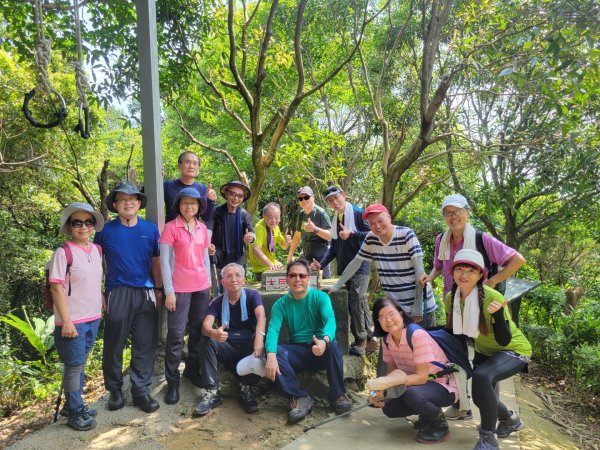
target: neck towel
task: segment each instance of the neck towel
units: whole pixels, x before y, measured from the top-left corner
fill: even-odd
[[[457,289],[453,301],[453,334],[459,335],[463,334],[474,339],[478,337],[479,333],[479,327],[478,329],[480,311],[479,304],[478,290],[475,286],[466,297],[464,303],[464,315],[461,308],[460,289]]]
[[[273,236],[273,233],[269,227],[265,224],[265,226],[267,230],[267,239],[268,251],[272,253],[275,252],[275,244]]]
[[[358,231],[356,227],[354,215],[354,210],[352,204],[346,201],[343,216],[343,224],[345,228],[351,231]],[[338,216],[337,211],[334,215],[331,229],[331,233],[332,239],[338,239]]]
[[[242,232],[241,227],[241,208],[237,207],[234,217],[232,214],[225,210],[225,229],[223,234],[224,236],[224,253],[229,254],[230,247],[230,237],[229,232],[231,225],[231,220],[235,220],[233,225],[235,230],[234,234],[235,243],[235,247],[232,248],[236,251],[236,256],[241,256],[243,253],[243,249],[241,243],[241,237]]]
[[[230,315],[230,307],[228,291],[225,289],[223,296],[221,312],[221,324],[227,324],[229,327]],[[243,287],[241,291],[241,296],[239,300],[241,308],[241,320],[244,321],[248,320],[248,313],[246,303],[246,295],[245,290]]]
[[[448,228],[444,233],[440,241],[438,253],[438,259],[441,261],[450,259],[450,241],[452,233]],[[477,250],[476,245],[476,231],[474,227],[467,222],[465,228],[463,232],[463,238],[464,240],[462,248],[467,249]]]

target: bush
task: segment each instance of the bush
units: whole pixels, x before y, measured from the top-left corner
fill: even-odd
[[[600,395],[600,344],[594,345],[584,345],[578,348],[574,352],[575,375],[576,383],[578,387],[595,395]]]
[[[557,286],[542,284],[524,297],[521,305],[520,316],[522,323],[535,324],[556,325],[556,321],[562,317],[562,313],[564,309],[565,299],[565,295],[563,289]]]

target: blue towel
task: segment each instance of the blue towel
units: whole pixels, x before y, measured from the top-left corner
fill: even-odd
[[[221,314],[221,325],[226,323],[229,327],[230,315],[230,309],[229,298],[227,290],[225,290],[223,296]],[[242,288],[241,295],[240,299],[239,299],[241,307],[241,320],[244,321],[248,320],[248,313],[246,303],[246,296],[245,289]]]

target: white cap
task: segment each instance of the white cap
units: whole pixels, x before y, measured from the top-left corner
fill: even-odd
[[[452,263],[452,269],[459,264],[467,264],[479,268],[483,272],[486,278],[488,272],[485,266],[484,260],[482,254],[476,250],[463,248],[456,253],[454,260]]]
[[[261,377],[264,377],[266,373],[265,370],[266,361],[261,358],[257,358],[251,354],[244,358],[239,361],[237,365],[236,370],[239,376],[243,376],[251,374],[255,374]]]
[[[459,194],[454,194],[448,196],[444,198],[442,205],[442,213],[444,208],[448,206],[454,206],[458,208],[462,208],[469,209],[469,205],[466,198]]]

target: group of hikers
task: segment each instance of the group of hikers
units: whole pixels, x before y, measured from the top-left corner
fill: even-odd
[[[177,160],[181,178],[163,182],[167,221],[161,234],[156,224],[138,216],[148,197],[130,182],[117,185],[105,199],[107,209],[118,216],[105,223],[103,216],[87,203],[71,203],[61,213],[60,230],[71,238],[54,252],[49,268],[49,281],[54,302],[56,347],[64,365],[63,384],[67,424],[78,431],[95,428],[97,411],[87,406],[82,397],[86,360],[96,338],[100,317],[105,317],[102,366],[109,410],[118,410],[126,405],[123,389],[123,349],[131,338],[130,382],[133,404],[148,414],[159,409],[159,402],[150,395],[158,333],[158,308],[164,303],[167,313],[165,372],[167,388],[163,402],[171,406],[179,401],[180,371],[186,330],[190,332],[183,376],[200,389],[200,399],[192,414],[202,417],[221,404],[218,364],[238,372],[240,403],[248,414],[260,409],[252,387],[264,376],[274,382],[289,401],[288,422],[297,423],[312,411],[315,400],[300,386],[296,374],[308,370],[326,370],[329,387],[329,402],[337,415],[352,411],[352,402],[345,393],[342,350],[336,339],[336,321],[329,294],[345,285],[353,339],[348,353],[359,356],[379,350],[383,365],[378,378],[369,381],[369,402],[390,417],[420,416],[415,426],[419,443],[436,443],[449,439],[448,419],[472,419],[460,396],[455,374],[436,375],[449,360],[429,333],[419,327],[406,341],[409,322],[434,328],[436,304],[430,284],[443,274],[447,332],[474,342],[472,397],[482,416],[476,450],[499,448],[497,439],[524,427],[520,417],[499,401],[498,382],[526,369],[531,353],[530,345],[514,323],[502,294],[495,290],[525,262],[517,251],[469,225],[469,204],[461,194],[445,197],[441,210],[449,229],[436,238],[432,272],[425,274],[420,243],[412,229],[394,225],[386,207],[375,203],[363,210],[349,202],[340,186],[329,186],[323,193],[326,202],[334,212],[332,219],[315,202],[314,191],[306,185],[297,191],[303,227],[292,235],[280,231],[281,209],[275,202],[263,207],[263,218],[253,227],[250,214],[240,205],[250,197],[250,188],[240,181],[229,181],[218,189],[225,202],[217,206],[216,190],[196,181],[201,164],[198,155],[184,151]],[[245,252],[257,280],[264,271],[284,268],[276,256],[276,246],[289,250],[285,267],[288,292],[273,304],[268,323],[260,292],[246,287]],[[330,277],[329,264],[335,260],[339,279],[327,292],[310,287],[310,271],[323,270],[323,278]],[[371,311],[367,299],[371,260],[377,270],[384,296],[376,300]],[[211,260],[216,269],[217,295],[211,299]],[[286,329],[287,341],[280,342],[281,327]],[[241,363],[254,367],[240,373]],[[301,247],[301,258],[294,257]]]

